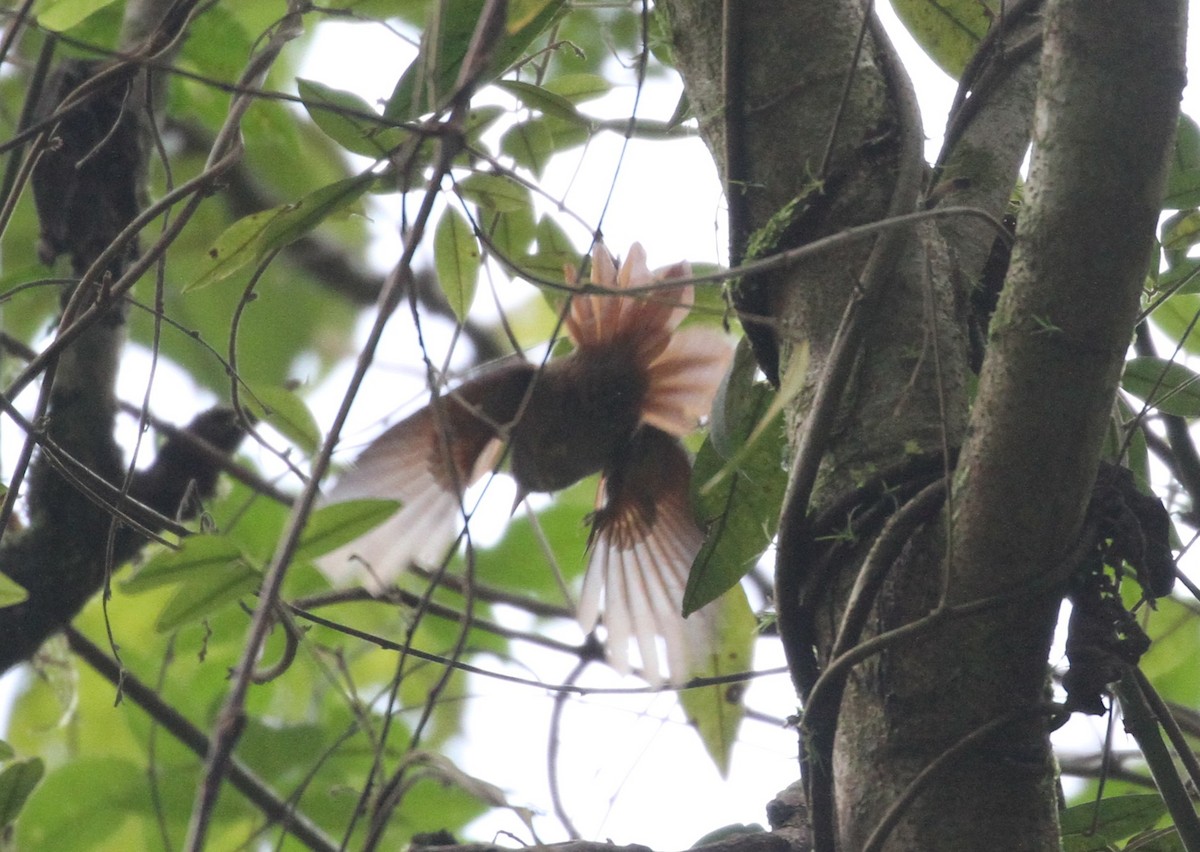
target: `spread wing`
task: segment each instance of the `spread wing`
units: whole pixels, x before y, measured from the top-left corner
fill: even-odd
[[[675,436],[683,436],[695,430],[701,419],[710,413],[716,392],[732,360],[733,348],[728,337],[715,328],[691,326],[674,333],[665,349],[650,363],[648,370],[649,382],[642,408],[641,421]]]
[[[536,368],[525,362],[512,362],[473,379],[389,428],[367,447],[326,496],[326,503],[368,498],[397,499],[403,504],[396,514],[375,529],[318,560],[318,567],[334,584],[345,585],[357,580],[376,592],[391,583],[412,562],[431,567],[440,565],[457,534],[461,512],[463,491],[495,466],[503,449],[502,436],[516,416]]]
[[[630,671],[629,646],[636,643],[646,679],[657,684],[664,680],[660,639],[671,681],[680,684],[688,678],[690,646],[707,647],[712,644],[714,624],[699,613],[685,621],[681,614],[683,595],[689,571],[705,537],[693,517],[689,494],[691,467],[686,451],[674,437],[648,426],[639,431],[619,468],[606,472],[599,495],[603,503],[594,516],[588,564],[579,606],[579,620],[585,631],[593,629],[603,608],[609,658],[614,667],[624,672]]]

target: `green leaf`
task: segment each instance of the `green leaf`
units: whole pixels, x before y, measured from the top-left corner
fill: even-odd
[[[314,559],[356,539],[393,516],[401,504],[396,500],[373,499],[364,499],[344,502],[322,507],[313,512],[307,524],[296,553],[296,559]]]
[[[1166,194],[1162,205],[1164,209],[1186,209],[1200,205],[1200,128],[1191,117],[1181,114],[1179,120],[1172,164],[1168,177]]]
[[[16,752],[10,744],[0,739],[0,761],[10,760],[15,756]]]
[[[253,50],[253,39],[249,34],[244,23],[231,11],[221,6],[211,5],[188,22],[187,37],[181,48],[181,58],[192,63],[207,77],[225,81],[235,81],[245,64],[245,59]]]
[[[244,397],[243,403],[256,417],[272,426],[303,451],[312,455],[319,448],[322,438],[322,434],[314,416],[301,398],[293,392],[283,387],[255,387],[253,393]]]
[[[707,610],[691,615],[693,619],[710,619],[716,628],[715,642],[702,652],[692,649],[689,655],[693,660],[688,672],[689,678],[704,677],[718,677],[750,671],[757,623],[743,589],[735,585]],[[680,695],[680,703],[722,776],[727,776],[732,751],[744,712],[743,697],[746,685],[742,683],[730,683],[684,690]]]
[[[1157,793],[1120,796],[1103,799],[1098,802],[1090,802],[1068,808],[1060,813],[1060,825],[1066,852],[1085,852],[1110,848],[1110,845],[1154,826],[1167,812],[1165,804]]]
[[[104,756],[75,756],[72,760],[52,771],[31,797],[17,825],[17,848],[45,850],[96,849],[113,848],[106,844],[128,818],[134,791],[144,796],[148,793],[145,767],[126,757]]]
[[[596,482],[589,478],[557,494],[553,503],[536,513],[537,531],[533,526],[526,508],[521,508],[506,529],[503,538],[492,547],[478,550],[475,556],[478,576],[487,578],[487,582],[502,588],[521,591],[553,604],[564,603],[560,576],[569,581],[580,575],[585,565],[588,529],[583,520],[595,505]]]
[[[15,821],[30,794],[40,781],[44,773],[44,764],[40,758],[35,757],[11,763],[0,774],[0,827],[8,826]]]
[[[520,270],[526,274],[541,279],[558,282],[564,282],[564,267],[576,268],[580,260],[579,253],[565,232],[551,216],[545,215],[539,219],[535,230],[537,242],[537,250],[533,254],[513,258]],[[561,291],[548,289],[541,291],[557,317],[561,308],[563,295]]]
[[[667,122],[667,128],[673,128],[678,127],[692,115],[692,109],[686,91],[681,93],[680,97],[670,117]]]
[[[196,574],[226,567],[242,559],[243,553],[236,543],[228,537],[219,535],[196,535],[184,539],[177,550],[162,550],[148,560],[130,577],[120,582],[122,590],[130,594],[137,594],[189,579]]]
[[[774,395],[767,410],[745,439],[737,441],[736,447],[725,466],[701,486],[701,493],[705,494],[718,486],[720,481],[742,465],[744,459],[750,455],[759,440],[775,422],[785,408],[802,390],[806,379],[809,356],[807,341],[793,347],[789,363],[785,370],[779,390]],[[718,407],[723,413],[717,437],[731,428],[728,418],[731,401],[727,399]],[[740,405],[735,403],[734,411],[741,411]],[[727,394],[729,384],[725,384]],[[731,449],[727,443],[725,450]]]
[[[456,190],[465,198],[484,208],[500,212],[511,212],[530,206],[530,197],[528,189],[506,176],[484,173],[476,173],[468,176],[456,184]]]
[[[439,283],[458,321],[464,323],[475,294],[481,262],[477,240],[471,226],[465,217],[453,207],[448,207],[444,212],[436,228],[434,238],[434,257]]]
[[[1118,428],[1116,424],[1111,424],[1106,434],[1103,457],[1109,459],[1117,458],[1117,454],[1123,450],[1127,453],[1123,464],[1131,470],[1139,487],[1148,492],[1150,482],[1148,449],[1143,428]],[[1121,425],[1133,423],[1136,412],[1124,395],[1117,395],[1118,421]]]
[[[18,604],[28,599],[28,591],[14,580],[4,574],[0,574],[0,608]]]
[[[548,162],[554,151],[554,136],[544,122],[526,121],[514,125],[505,132],[501,138],[500,145],[501,152],[511,157],[517,165],[526,167],[537,176],[541,177]]]
[[[497,87],[517,97],[525,106],[561,120],[586,127],[591,127],[591,120],[579,113],[570,100],[543,87],[520,81],[505,80],[497,82]]]
[[[261,262],[269,253],[284,247],[309,232],[327,218],[348,208],[371,188],[377,177],[373,173],[366,173],[322,187],[294,203],[286,204],[242,218],[228,227],[209,248],[200,276],[184,288],[185,292],[197,290],[226,279],[248,266]]]
[[[64,636],[58,635],[46,641],[31,662],[36,676],[28,678],[13,702],[11,722],[6,735],[23,752],[32,752],[43,736],[63,731],[75,718],[79,703],[79,674],[75,661]]]
[[[1178,294],[1193,294],[1200,290],[1200,259],[1193,259],[1189,258],[1181,260],[1159,275],[1155,284],[1155,294],[1162,294],[1171,293]]]
[[[484,0],[458,0],[451,4],[432,4],[433,15],[438,16],[426,26],[419,54],[399,80],[385,107],[384,117],[397,121],[407,121],[442,108],[453,93],[465,57],[484,6]],[[549,26],[565,7],[565,0],[533,0],[510,8],[506,31],[493,48],[488,65],[476,83],[482,85],[493,81],[518,59],[534,39]]]
[[[180,586],[159,615],[155,625],[157,632],[168,633],[184,625],[198,620],[254,592],[260,584],[261,573],[242,560],[211,567],[201,575],[186,581]]]
[[[777,528],[779,508],[786,485],[786,474],[782,467],[784,436],[780,428],[765,428],[760,424],[775,420],[767,417],[776,394],[764,383],[754,382],[753,357],[747,345],[739,345],[733,368],[725,380],[714,405],[713,428],[696,457],[692,480],[694,504],[707,529],[706,539],[693,564],[684,596],[683,613],[690,614],[735,586],[754,565],[773,539]],[[740,455],[741,461],[731,469],[719,448]],[[739,452],[756,429],[761,429],[761,436],[746,453]]]
[[[1171,826],[1167,828],[1148,830],[1132,837],[1123,848],[1127,852],[1189,852],[1175,827]]]
[[[936,64],[957,80],[989,29],[993,15],[998,14],[998,3],[986,3],[979,0],[893,0],[893,8],[912,36]]]
[[[547,80],[543,87],[545,91],[558,95],[573,104],[600,97],[609,93],[613,87],[611,82],[601,75],[586,73],[569,73],[555,76]]]
[[[504,258],[511,259],[521,257],[527,253],[536,236],[533,207],[529,206],[507,213],[490,212],[479,210],[478,215],[481,227],[487,235],[489,244]]]
[[[262,255],[290,244],[335,214],[345,211],[364,194],[369,190],[376,180],[376,176],[368,171],[356,176],[339,181],[316,190],[293,204],[287,205],[283,211],[269,222],[264,232],[264,244],[262,248]]]
[[[1178,252],[1185,251],[1200,241],[1200,210],[1193,209],[1186,212],[1182,211],[1170,217],[1164,225],[1161,243],[1164,250],[1168,252]]]
[[[558,272],[561,276],[564,264],[577,265],[579,261],[579,254],[572,242],[556,220],[546,214],[539,220],[536,233],[538,245],[538,252],[543,255],[552,254],[563,259],[558,268]]]
[[[44,0],[34,7],[34,13],[40,26],[56,31],[64,31],[70,29],[97,11],[117,1],[115,0]]]
[[[1156,357],[1144,356],[1127,361],[1121,384],[1124,389],[1143,400],[1151,407],[1164,413],[1190,417],[1200,416],[1200,375],[1180,363]]]
[[[557,0],[509,0],[506,18],[506,31],[511,34],[518,32],[529,26],[550,7],[558,6]]]
[[[385,156],[399,146],[408,134],[399,128],[384,126],[383,121],[367,101],[356,94],[332,88],[318,82],[297,78],[297,89],[301,100],[313,121],[319,128],[340,145],[353,153],[377,159]]]
[[[1189,294],[1178,294],[1165,300],[1151,315],[1152,322],[1174,341],[1182,341],[1185,350],[1194,354],[1200,347],[1200,329],[1197,329],[1194,320],[1200,309],[1200,296]]]
[[[1200,128],[1195,119],[1186,114],[1180,113],[1172,164],[1174,169],[1182,171],[1190,171],[1200,169]]]

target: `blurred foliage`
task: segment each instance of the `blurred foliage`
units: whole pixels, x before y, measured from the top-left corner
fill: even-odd
[[[237,398],[264,424],[283,490],[298,491],[321,436],[304,394],[356,353],[355,323],[385,277],[366,257],[377,228],[408,229],[436,155],[430,118],[453,91],[483,0],[332,0],[303,14],[304,33],[275,61],[240,126],[244,160],[208,197],[134,289],[129,337],[180,369],[196,386],[157,394],[154,414],[173,421],[172,394]],[[448,582],[431,593],[427,579],[407,576],[394,602],[334,591],[309,561],[335,545],[318,515],[283,591],[295,609],[281,614],[260,661],[264,671],[281,661],[280,674],[248,695],[248,725],[236,757],[337,842],[359,849],[379,812],[388,821],[378,845],[398,849],[420,831],[459,831],[486,809],[503,805],[486,785],[419,757],[419,750],[455,753],[472,687],[467,675],[402,651],[407,647],[435,657],[520,658],[511,637],[485,624],[525,605],[533,629],[561,625],[586,558],[586,514],[594,509],[595,481],[582,483],[510,521],[498,539],[448,561]],[[424,256],[446,290],[417,308],[470,324],[494,340],[540,345],[558,333],[563,266],[577,266],[598,223],[583,221],[538,190],[550,164],[605,133],[667,140],[692,133],[683,99],[671,120],[614,118],[596,102],[668,73],[669,52],[655,14],[637,4],[514,0],[462,132],[465,139],[435,204]],[[203,761],[55,640],[25,673],[0,755],[0,824],[23,850],[175,848],[184,836]],[[209,732],[241,652],[257,585],[287,522],[288,509],[262,488],[230,482],[181,550],[154,545],[76,620],[76,625],[199,731]],[[769,428],[747,457],[735,451],[770,409],[773,394],[744,359],[724,393],[714,432],[700,450],[696,490],[721,474],[721,488],[699,500],[708,520],[721,519],[701,558],[717,567],[700,603],[733,589],[720,603],[723,651],[703,673],[724,676],[748,669],[757,624],[738,581],[770,546],[784,483],[782,430]],[[1182,359],[1199,353],[1200,277],[1200,128],[1182,120],[1160,252],[1148,271],[1145,307],[1152,323],[1179,351],[1130,360],[1111,450],[1126,451],[1142,485],[1150,481],[1145,416],[1200,417],[1200,375]],[[202,173],[250,60],[287,10],[285,0],[231,0],[199,5],[177,54],[156,74],[166,88],[148,194],[153,201]],[[108,57],[118,45],[126,4],[116,0],[38,0],[0,68],[0,139],[15,138],[26,99],[36,94],[38,55]],[[11,215],[0,223],[0,327],[14,352],[44,344],[55,323],[63,265],[48,270],[37,260],[38,226],[29,191],[14,182]],[[323,80],[303,62],[328,21],[389,32],[398,54],[413,57],[381,103]],[[1190,708],[1200,705],[1195,607],[1167,598],[1142,616],[1153,645],[1141,664],[1163,695]],[[959,74],[989,26],[992,8],[975,0],[894,4],[919,44],[950,74]],[[743,714],[740,689],[724,685],[689,691],[683,702],[688,719],[723,772]],[[300,847],[231,790],[221,797],[210,848]],[[1155,827],[1163,814],[1157,797],[1121,796],[1102,806],[1098,823],[1110,845]],[[392,507],[358,504],[334,524],[345,532],[379,521]],[[689,322],[720,323],[725,308],[715,290],[705,289]],[[497,594],[471,603],[475,623],[463,628],[461,585],[470,578]],[[1063,816],[1068,849],[1115,848],[1086,845],[1082,810]],[[141,231],[143,251],[156,243],[183,201]],[[1186,491],[1174,490],[1172,510],[1191,525],[1197,516]],[[489,282],[501,296],[503,321],[479,304]],[[5,166],[13,177],[29,146],[6,145]],[[20,369],[19,358],[4,358],[5,381]]]
[[[354,325],[386,275],[365,257],[376,228],[408,228],[436,155],[427,133],[433,113],[454,89],[483,1],[337,0],[303,15],[303,32],[270,67],[240,125],[241,160],[199,204],[180,233],[162,238],[188,198],[166,209],[139,234],[143,252],[164,241],[162,256],[133,289],[129,339],[189,376],[197,392],[239,402],[267,431],[265,453],[287,460],[282,489],[296,491],[322,436],[304,395],[354,352]],[[431,592],[427,578],[406,577],[393,603],[332,590],[310,561],[395,511],[387,501],[334,506],[314,514],[284,587],[284,598],[298,607],[274,626],[260,664],[280,672],[248,695],[248,724],[236,757],[334,840],[363,845],[381,813],[387,830],[370,842],[392,849],[421,831],[460,830],[487,808],[506,805],[499,790],[423,753],[445,749],[461,736],[468,677],[431,660],[462,655],[511,658],[510,638],[489,628],[498,607],[479,599],[470,606],[476,625],[463,631],[461,581],[469,574],[519,608],[523,599],[546,609],[540,620],[561,621],[582,571],[596,483],[592,480],[511,521],[497,542],[454,557],[447,569],[454,581]],[[487,90],[467,115],[464,137],[430,224],[428,246],[450,316],[504,341],[497,319],[475,317],[476,291],[485,280],[500,292],[509,329],[525,347],[555,335],[564,266],[578,267],[592,223],[582,223],[541,196],[536,183],[553,158],[630,124],[590,110],[595,101],[665,71],[643,46],[644,17],[638,7],[528,0],[510,3],[504,32],[480,81]],[[0,767],[1,824],[13,825],[20,849],[122,849],[178,846],[185,834],[203,761],[58,641],[49,643],[20,686]],[[200,732],[210,732],[242,647],[256,590],[287,520],[288,508],[251,486],[231,482],[203,513],[200,536],[147,548],[138,565],[117,575],[109,598],[92,602],[75,624]],[[164,101],[150,162],[150,202],[204,174],[252,59],[289,9],[283,0],[231,1],[198,6],[178,49],[156,75]],[[116,0],[37,0],[0,73],[0,135],[15,136],[26,99],[38,96],[38,56],[106,58],[120,43],[126,4]],[[26,185],[12,183],[13,212],[3,224],[0,327],[13,344],[37,349],[53,331],[65,265],[45,269],[37,258],[38,224]],[[326,82],[304,60],[327,22],[387,30],[409,63],[382,104]],[[231,790],[222,796],[210,833],[212,848],[296,842]],[[742,712],[722,689],[715,703],[694,694],[688,716],[725,764]],[[748,668],[755,621],[742,598],[731,652],[714,675]],[[187,416],[171,407],[183,389],[158,382],[153,414],[169,421]],[[634,133],[668,139],[680,129],[644,121]],[[529,300],[522,279],[550,283],[545,300]],[[6,148],[11,180],[29,145]],[[4,375],[16,374],[20,360],[5,358]]]

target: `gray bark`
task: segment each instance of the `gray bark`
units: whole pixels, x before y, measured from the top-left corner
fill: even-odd
[[[959,618],[934,618],[926,629],[867,658],[852,671],[838,715],[831,770],[837,846],[861,850],[895,806],[898,818],[877,841],[887,849],[1058,849],[1056,786],[1044,706],[1048,648],[1062,590],[1056,570],[1078,536],[1150,252],[1183,78],[1184,3],[1062,0],[1048,6],[1036,112],[1038,16],[1024,19],[1005,46],[1024,43],[1027,50],[991,77],[943,163],[943,178],[969,177],[971,185],[943,200],[1003,212],[1032,126],[1036,149],[1012,272],[996,319],[975,404],[967,424],[965,299],[991,249],[995,231],[964,219],[906,231],[866,323],[865,343],[824,444],[824,464],[811,498],[814,510],[833,505],[877,471],[921,453],[963,447],[944,523],[929,524],[908,541],[880,590],[865,637],[904,627],[938,609],[1029,589],[1031,593]],[[735,2],[727,38],[717,0],[665,0],[678,64],[703,134],[728,185],[736,260],[747,239],[793,198],[807,194],[821,169],[832,124],[840,125],[828,161],[828,205],[803,234],[803,242],[887,215],[905,152],[872,145],[911,116],[886,43],[869,33],[843,111],[838,107],[861,23],[857,4]],[[786,362],[790,347],[803,340],[811,346],[810,388],[790,413],[792,446],[804,446],[813,390],[828,362],[836,329],[875,246],[867,239],[770,278],[764,312]],[[818,659],[826,664],[841,613],[871,540],[841,551],[811,618]],[[805,573],[813,566],[789,563],[788,529],[802,524],[807,501],[785,508],[778,573]],[[786,596],[777,601],[782,624],[800,602]]]

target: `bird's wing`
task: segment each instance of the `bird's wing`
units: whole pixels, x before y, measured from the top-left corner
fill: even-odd
[[[359,538],[318,559],[318,567],[335,584],[343,585],[358,580],[376,593],[391,583],[412,562],[431,567],[440,565],[456,535],[462,515],[461,499],[466,488],[496,466],[503,448],[503,437],[518,411],[536,368],[524,362],[514,362],[472,379],[386,430],[364,450],[324,499],[326,504],[367,498],[398,499],[403,505],[390,519]]]
[[[673,435],[682,436],[694,431],[702,418],[710,413],[716,391],[732,360],[734,349],[729,338],[716,328],[693,326],[676,332],[666,347],[651,363],[648,369],[649,383],[642,407],[641,421]]]
[[[588,563],[578,614],[581,625],[590,632],[603,612],[610,663],[621,672],[630,671],[629,644],[636,643],[646,679],[656,684],[664,681],[659,639],[665,651],[666,672],[673,683],[685,682],[689,672],[689,643],[711,644],[711,637],[695,634],[698,627],[704,635],[711,631],[710,621],[685,622],[680,612],[689,569],[705,537],[694,519],[689,494],[691,466],[686,451],[675,438],[654,428],[642,428],[618,469],[607,471],[601,487],[602,506],[595,511]]]
[[[691,307],[694,294],[690,285],[627,296],[598,293],[573,295],[566,321],[568,334],[577,347],[586,350],[629,340],[645,351],[644,358],[647,362],[662,350],[668,336],[680,323]],[[690,266],[684,261],[652,272],[647,268],[645,251],[639,243],[633,243],[619,270],[605,247],[599,243],[593,248],[591,283],[610,291],[627,290],[690,276]],[[569,282],[574,283],[570,273]]]

